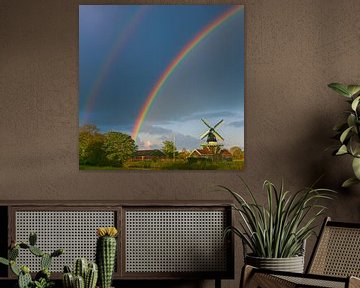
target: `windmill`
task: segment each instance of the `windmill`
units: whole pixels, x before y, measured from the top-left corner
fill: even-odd
[[[201,144],[202,147],[210,149],[211,152],[212,150],[213,155],[217,154],[221,152],[221,148],[223,145],[218,142],[218,139],[224,141],[224,138],[215,130],[223,123],[223,119],[221,120],[216,124],[212,127],[203,119],[201,119],[204,124],[208,127],[208,130],[199,137],[203,140],[206,136],[206,143]]]

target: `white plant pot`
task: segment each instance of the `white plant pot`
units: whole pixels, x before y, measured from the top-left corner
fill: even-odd
[[[278,271],[282,271],[302,273],[304,272],[304,256],[298,256],[286,258],[269,258],[257,257],[249,255],[246,255],[245,259],[245,263],[252,266],[259,268],[273,270]]]

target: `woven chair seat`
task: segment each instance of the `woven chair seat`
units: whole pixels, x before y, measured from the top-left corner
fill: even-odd
[[[307,287],[350,288],[360,287],[360,224],[350,223],[335,222],[326,217],[305,274],[284,272],[280,272],[255,268],[248,265],[244,267],[240,287],[272,288],[273,287]]]

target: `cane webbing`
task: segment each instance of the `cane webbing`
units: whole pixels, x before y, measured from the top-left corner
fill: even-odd
[[[340,276],[353,276],[360,277],[360,229],[356,228],[326,226],[323,232],[321,240],[318,246],[314,260],[308,273],[323,275]]]
[[[66,253],[53,259],[50,271],[54,272],[62,272],[64,265],[72,266],[75,259],[80,257],[84,257],[91,261],[95,260],[96,237],[96,228],[106,226],[115,226],[115,211],[16,211],[16,241],[19,242],[23,241],[28,243],[29,233],[34,231],[37,235],[37,246],[45,252],[50,253],[59,248],[63,248]],[[23,251],[21,248],[17,263],[29,266],[30,270],[34,272],[40,270],[40,258],[33,255],[28,251]]]
[[[126,211],[125,216],[125,272],[219,272],[226,271],[227,267],[225,246],[223,238],[223,232],[226,226],[226,217],[224,211],[198,210],[137,210],[133,211]]]

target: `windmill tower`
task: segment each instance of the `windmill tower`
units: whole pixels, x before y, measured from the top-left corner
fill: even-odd
[[[221,120],[216,124],[212,127],[203,119],[201,119],[204,124],[208,127],[208,130],[199,137],[203,140],[206,136],[206,142],[200,145],[205,149],[209,149],[212,152],[213,156],[213,160],[216,160],[217,158],[221,158],[220,151],[221,153],[221,147],[224,145],[220,143],[219,144],[218,139],[220,139],[224,142],[224,139],[215,129],[219,127],[223,122],[223,119]]]

